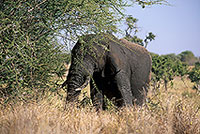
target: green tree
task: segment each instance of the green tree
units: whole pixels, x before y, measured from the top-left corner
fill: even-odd
[[[173,63],[171,59],[165,56],[160,56],[154,55],[156,56],[152,57],[152,71],[154,75],[152,75],[156,78],[154,78],[154,82],[161,82],[162,79],[164,81],[165,89],[166,91],[167,89],[167,85],[169,81],[173,80],[173,68],[172,70]]]
[[[195,67],[188,73],[189,75],[189,79],[193,82],[195,83],[194,88],[198,90],[199,92],[200,90],[200,62],[196,62],[198,63],[195,63]]]
[[[167,54],[165,55],[173,60],[178,60],[179,58],[180,57],[173,53],[169,53],[171,54]]]
[[[155,40],[155,36],[156,37],[152,32],[150,32],[146,35],[145,39],[142,39],[137,36],[138,31],[138,27],[137,25],[138,19],[137,19],[130,15],[126,16],[125,17],[125,23],[127,27],[125,30],[125,36],[124,38],[130,41],[143,46],[146,48],[151,41]],[[162,5],[171,5],[165,0],[130,0],[133,4],[137,4],[141,6],[143,8],[157,4]]]
[[[195,57],[193,53],[194,52],[188,51],[184,51],[182,52],[178,55],[181,61],[189,65],[194,65],[196,61],[197,63],[198,59],[198,58]]]
[[[118,8],[124,4],[120,1],[112,1],[108,2],[100,1],[84,1],[75,0],[71,1],[65,0],[60,0],[56,1],[50,0],[38,0],[34,1],[30,0],[24,1],[18,0],[14,1],[4,0],[0,4],[0,75],[0,97],[3,97],[5,101],[15,98],[24,99],[30,98],[39,99],[47,89],[55,91],[57,87],[55,81],[51,81],[55,75],[60,76],[64,73],[64,62],[69,56],[63,52],[63,45],[56,43],[61,30],[65,30],[73,36],[80,34],[86,30],[91,31],[104,31],[113,28],[115,23],[119,19],[114,12],[115,8]],[[109,11],[109,7],[113,9],[112,11]]]
[[[152,58],[152,77],[154,89],[159,88],[162,80],[164,83],[165,88],[166,92],[168,88],[167,86],[170,81],[172,85],[173,84],[172,81],[173,80],[175,76],[181,76],[181,77],[187,74],[187,65],[183,63],[178,59],[175,60],[168,55],[164,55],[160,56],[155,54],[151,54]]]
[[[169,5],[169,3],[165,0],[131,0],[135,2],[143,8],[147,7],[145,6],[150,6],[156,4],[160,4],[161,5],[166,4],[164,5]]]
[[[122,0],[111,0],[107,1],[103,0],[25,0],[27,1],[19,0],[2,0],[0,3],[0,97],[6,101],[15,98],[23,99],[28,98],[32,98],[39,99],[44,92],[48,89],[55,91],[57,87],[55,80],[51,80],[56,76],[61,76],[65,70],[63,66],[64,62],[68,60],[68,53],[64,51],[63,45],[58,43],[58,39],[64,38],[64,42],[74,39],[83,34],[105,32],[116,32],[117,30],[116,24],[124,17],[123,13],[121,12],[126,5],[127,7],[127,2]],[[132,3],[143,5],[150,5],[155,3],[149,3],[144,0],[141,1],[135,0]],[[156,2],[161,2],[164,0],[152,0]]]
[[[146,36],[144,40],[140,38],[137,36],[138,30],[137,23],[138,21],[139,20],[131,16],[127,16],[129,17],[126,17],[126,22],[127,28],[125,30],[125,39],[129,40],[130,41],[145,47],[146,48],[149,43],[150,42],[154,40],[155,40],[155,36],[156,37],[152,32],[149,32],[147,36]]]

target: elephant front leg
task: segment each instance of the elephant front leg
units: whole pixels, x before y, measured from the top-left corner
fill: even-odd
[[[93,105],[96,107],[97,111],[100,110],[104,109],[103,108],[103,96],[102,91],[101,91],[98,89],[93,88],[93,90],[91,92],[91,97]]]
[[[130,81],[127,76],[126,73],[125,73],[121,71],[116,75],[116,80],[118,89],[121,93],[123,100],[123,105],[128,106],[133,106],[133,97],[131,89]]]

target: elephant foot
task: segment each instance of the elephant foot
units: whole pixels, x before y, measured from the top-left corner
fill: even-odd
[[[80,95],[81,91],[76,91],[72,93],[68,93],[66,99],[66,101],[67,103],[72,102],[78,102],[78,96]]]
[[[102,93],[97,93],[94,98],[93,101],[93,106],[96,106],[94,107],[98,110],[96,111],[103,110],[103,97]]]
[[[147,87],[142,87],[142,89],[140,90],[138,90],[137,94],[134,95],[134,104],[139,105],[137,106],[142,106],[145,102],[145,101],[147,94],[147,90],[148,92]]]

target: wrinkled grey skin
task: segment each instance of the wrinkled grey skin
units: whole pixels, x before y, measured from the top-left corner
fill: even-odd
[[[106,34],[100,35],[87,35],[83,37],[83,41],[79,40],[74,47],[72,51],[72,57],[71,64],[67,78],[67,80],[63,83],[63,87],[67,85],[68,92],[67,101],[74,101],[77,97],[80,91],[74,91],[85,84],[90,80],[91,88],[91,97],[95,106],[103,103],[103,95],[106,95],[108,99],[112,99],[114,97],[117,106],[133,106],[133,104],[142,105],[146,96],[147,91],[147,87],[150,81],[151,63],[151,58],[147,50],[143,47],[136,44],[131,43],[124,39],[118,39],[113,36],[110,36]],[[92,78],[94,81],[93,83]]]

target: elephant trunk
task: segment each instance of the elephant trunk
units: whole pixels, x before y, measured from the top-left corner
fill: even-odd
[[[80,86],[76,88],[72,89],[74,90],[68,90],[67,95],[66,101],[70,102],[74,101],[72,102],[77,101],[78,101],[78,97],[80,94],[82,90],[83,89],[88,85],[90,81],[90,77],[88,76],[84,81],[84,83]],[[69,89],[70,89],[70,82],[68,85]]]
[[[70,102],[75,101],[79,100],[78,99],[79,94],[80,94],[82,89],[83,89],[88,85],[90,81],[90,77],[93,72],[93,69],[88,69],[87,71],[84,69],[80,67],[75,69],[74,71],[73,66],[73,64],[69,71],[69,73],[67,77],[67,81],[63,83],[63,86],[67,85],[67,96],[66,101]]]

